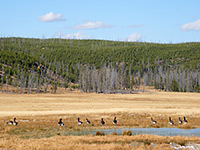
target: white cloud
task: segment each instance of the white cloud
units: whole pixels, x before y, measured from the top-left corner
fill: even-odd
[[[86,23],[74,26],[73,29],[93,29],[104,28],[108,28],[113,27],[111,25],[107,24],[103,24],[103,23],[99,21],[93,22],[90,21],[86,22]]]
[[[134,42],[137,42],[141,40],[142,36],[142,34],[138,33],[134,33],[132,34],[126,38],[126,41],[132,42],[130,41]]]
[[[72,34],[68,34],[65,36],[64,37],[64,38],[69,39],[83,39],[84,37],[84,33],[82,31]]]
[[[143,24],[137,25],[138,24],[134,24],[129,26],[128,27],[132,28],[141,27],[145,26]]]
[[[195,21],[190,23],[185,24],[182,26],[182,30],[185,31],[196,30],[200,31],[200,19],[199,19]]]
[[[55,38],[69,39],[82,39],[89,38],[89,35],[87,38],[82,31],[79,32],[71,34],[64,35],[62,32],[58,32],[52,36]]]
[[[64,21],[66,20],[62,18],[62,14],[55,14],[52,12],[50,12],[44,15],[45,16],[40,16],[38,17],[41,22],[51,22],[60,21]]]

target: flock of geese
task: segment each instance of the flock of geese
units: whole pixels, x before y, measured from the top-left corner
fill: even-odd
[[[12,120],[7,122],[8,125],[14,125],[14,126],[18,125],[18,121],[17,123],[16,118],[14,118],[13,122]],[[182,121],[180,117],[179,116],[178,124],[187,123],[189,122],[187,121],[185,116],[184,115],[183,119]],[[58,124],[58,126],[64,126],[64,124],[62,120],[62,118],[60,118]],[[174,123],[172,119],[171,118],[170,116],[169,118],[169,122],[167,122],[171,125],[174,125]],[[155,120],[151,117],[151,120],[152,124],[157,124],[157,121]],[[117,120],[115,116],[112,122],[113,124],[117,124]],[[78,125],[82,125],[83,124],[82,120],[81,122],[79,117],[78,119],[78,123],[77,121]],[[103,118],[101,118],[101,123],[100,121],[101,125],[104,125],[105,124],[105,120],[104,122]],[[89,125],[91,123],[88,119],[87,117],[86,119],[86,124]]]
[[[180,117],[179,116],[178,123],[178,124],[187,123],[188,123],[188,122],[185,116],[184,116],[182,121]],[[174,125],[175,124],[171,118],[170,116],[169,118],[169,122],[167,122],[171,125]],[[151,116],[151,120],[152,124],[157,124],[157,120],[156,122]]]
[[[58,123],[58,126],[64,126],[64,122],[63,124],[62,119],[61,117]],[[78,125],[82,125],[83,124],[82,120],[81,122],[79,117],[78,119],[78,123],[77,121]],[[115,116],[112,123],[114,124],[117,124],[117,120]],[[101,118],[101,123],[100,121],[101,125],[104,125],[105,124],[105,120],[104,122],[103,118]],[[86,124],[89,125],[91,123],[88,119],[87,117],[86,119]]]

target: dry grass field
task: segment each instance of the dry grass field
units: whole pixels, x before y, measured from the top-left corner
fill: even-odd
[[[41,115],[64,114],[79,114],[102,113],[116,113],[120,112],[131,113],[138,113],[142,114],[146,113],[159,115],[159,113],[164,114],[176,115],[199,116],[200,114],[200,93],[181,93],[153,92],[149,93],[129,94],[92,94],[76,92],[67,92],[64,94],[37,94],[33,95],[19,94],[0,94],[0,117],[11,116],[26,116]]]
[[[6,148],[10,150],[16,149],[25,150],[47,149],[52,150],[75,150],[79,149],[88,150],[92,150],[96,149],[109,150],[113,149],[116,150],[130,150],[128,149],[137,150],[173,150],[170,143],[178,143],[179,145],[183,145],[187,142],[194,143],[199,143],[200,139],[199,138],[191,137],[182,137],[178,136],[174,137],[165,137],[153,135],[146,135],[124,136],[118,136],[108,135],[106,136],[56,136],[48,138],[36,139],[24,139],[14,138],[4,139],[0,140],[0,149]]]
[[[72,149],[139,149],[172,149],[169,145],[170,142],[180,143],[180,145],[193,142],[200,143],[200,138],[192,137],[188,138],[178,137],[166,137],[145,135],[123,136],[116,135],[94,136],[66,136],[64,131],[78,131],[85,130],[90,128],[95,129],[110,128],[137,127],[156,127],[154,128],[165,127],[192,128],[200,127],[200,94],[196,93],[172,93],[151,91],[151,92],[132,94],[98,94],[74,92],[67,92],[60,94],[34,94],[30,95],[22,94],[0,94],[0,149]],[[178,125],[178,117],[186,116],[189,123],[184,125]],[[18,126],[8,126],[5,122],[16,117],[18,122]],[[65,125],[64,127],[58,127],[57,122],[61,116]],[[172,126],[168,124],[168,118],[170,115],[175,123],[176,124]],[[83,121],[83,125],[79,126],[77,124],[77,120],[78,116]],[[100,119],[103,117],[107,125],[103,126],[100,125]],[[155,125],[152,125],[150,119],[152,117],[159,122]],[[113,125],[112,121],[115,115],[118,121],[118,125]],[[85,124],[85,118],[88,118],[92,122],[89,126]]]

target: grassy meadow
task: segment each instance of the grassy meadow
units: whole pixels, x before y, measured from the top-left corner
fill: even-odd
[[[178,136],[174,137],[166,137],[150,135],[119,136],[114,133],[110,135],[100,136],[91,135],[79,136],[66,136],[66,131],[72,132],[92,129],[115,128],[143,127],[148,128],[153,127],[157,128],[164,127],[175,127],[187,129],[200,127],[200,94],[196,93],[186,93],[164,92],[153,91],[149,92],[132,94],[98,94],[63,91],[58,94],[6,94],[0,93],[0,149],[81,149],[162,149],[172,149],[169,143],[172,142],[182,145],[190,143],[200,143],[200,138],[194,137],[182,137]],[[7,121],[12,120],[15,116],[19,124],[16,126],[10,126],[6,124]],[[178,123],[178,117],[184,118],[185,115],[189,123],[180,125]],[[61,117],[64,123],[64,127],[60,127],[56,124]],[[168,119],[169,115],[176,125],[168,125]],[[111,120],[116,116],[118,121],[117,125],[113,125]],[[158,123],[154,126],[149,119],[153,117]],[[77,123],[77,120],[78,116],[83,123],[80,127]],[[106,123],[103,127],[100,123],[102,117]],[[86,117],[91,121],[90,125],[86,125]]]

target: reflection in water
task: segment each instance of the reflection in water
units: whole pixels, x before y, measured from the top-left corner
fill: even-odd
[[[116,133],[119,135],[121,135],[123,131],[128,130],[132,131],[132,135],[143,134],[159,135],[162,136],[179,136],[177,135],[184,136],[195,136],[200,137],[200,128],[192,129],[188,129],[170,128],[120,128],[118,129],[93,129],[89,130],[71,131],[66,131],[66,135],[87,135],[91,134],[95,135],[96,131],[104,132],[106,134],[111,134],[115,132]]]

